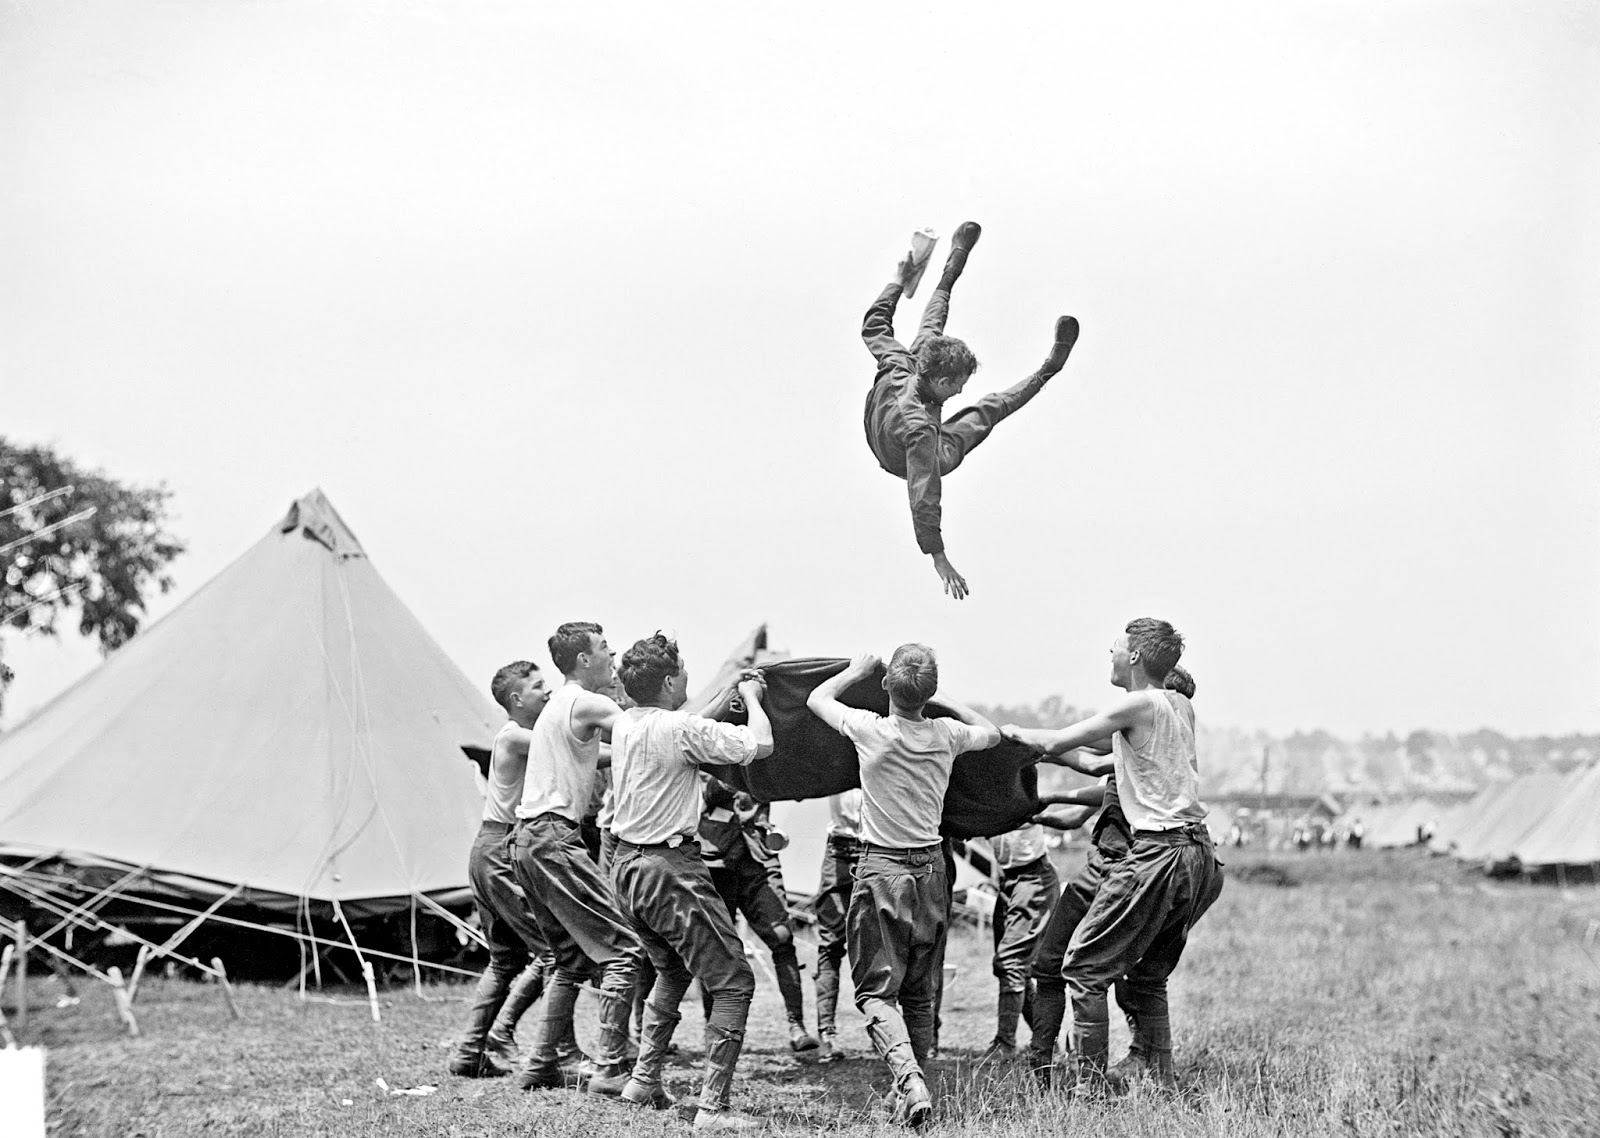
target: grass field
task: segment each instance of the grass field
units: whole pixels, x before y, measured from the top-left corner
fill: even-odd
[[[1230,857],[1228,889],[1197,931],[1172,987],[1181,1096],[1142,1090],[1102,1103],[1033,1094],[1022,1072],[975,1066],[974,1058],[991,1037],[995,987],[983,935],[959,929],[949,955],[959,971],[946,992],[942,1058],[931,1067],[938,1101],[934,1134],[996,1138],[1043,1133],[1071,1135],[1521,1135],[1600,1134],[1600,891],[1498,883],[1423,853]],[[465,1010],[465,986],[382,992],[383,1024],[373,1025],[363,1002],[305,1004],[277,988],[241,986],[242,1021],[234,1021],[216,987],[183,981],[147,980],[138,1003],[143,1039],[124,1035],[105,987],[84,985],[81,1005],[56,1010],[56,981],[35,977],[35,1004],[23,1042],[48,1046],[49,1118],[54,1135],[570,1135],[584,1138],[687,1133],[674,1114],[647,1115],[568,1092],[521,1093],[507,1080],[471,1081],[444,1074],[447,1046]],[[799,1062],[787,1050],[778,993],[764,980],[758,990],[734,1105],[766,1117],[774,1129],[860,1135],[887,1131],[886,1078],[850,1005],[841,1028],[852,1059],[825,1067]],[[686,1004],[681,1055],[668,1072],[673,1093],[686,1096],[698,1082],[699,1009]],[[436,1084],[430,1096],[394,1096],[376,1088],[379,1077],[395,1089]],[[593,1041],[593,998],[580,1005],[580,1039]]]

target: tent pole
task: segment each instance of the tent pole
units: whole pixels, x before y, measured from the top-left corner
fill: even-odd
[[[410,934],[412,954],[414,987],[415,993],[419,999],[425,999],[422,989],[420,961],[417,940],[417,913],[416,896],[413,892],[410,901]]]

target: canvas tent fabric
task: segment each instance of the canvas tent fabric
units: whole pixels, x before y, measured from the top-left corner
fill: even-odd
[[[1430,849],[1440,853],[1453,853],[1462,838],[1473,833],[1484,815],[1490,810],[1504,788],[1504,784],[1497,782],[1485,787],[1465,803],[1460,805],[1441,818],[1439,829],[1430,843]]]
[[[1512,852],[1524,867],[1600,864],[1600,762],[1585,769],[1580,767],[1564,787],[1558,801],[1539,823],[1514,843]]]
[[[374,901],[464,890],[466,855],[481,818],[482,800],[462,747],[487,747],[504,716],[452,662],[382,578],[325,495],[313,490],[237,561],[0,741],[0,851],[115,862],[166,874],[246,886],[258,904],[276,895],[320,901]]]
[[[768,684],[763,706],[772,722],[775,748],[771,757],[744,767],[707,768],[729,784],[765,802],[821,798],[859,785],[859,765],[854,745],[826,725],[806,707],[806,698],[818,685],[847,668],[847,659],[810,658],[778,662],[762,669]],[[942,832],[957,839],[991,836],[1017,828],[1042,809],[1037,796],[1037,757],[1029,748],[1004,740],[994,748],[957,757],[945,799]],[[847,689],[840,698],[847,705],[887,715],[889,707],[880,669],[874,676]]]
[[[1539,771],[1518,777],[1505,784],[1500,793],[1470,831],[1457,837],[1455,856],[1467,861],[1498,861],[1509,857],[1514,843],[1525,835],[1553,809],[1564,776],[1551,771]]]

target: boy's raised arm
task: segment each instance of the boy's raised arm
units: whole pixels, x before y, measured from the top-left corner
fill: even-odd
[[[583,692],[573,704],[571,726],[576,734],[596,727],[600,732],[602,741],[609,742],[614,724],[622,712],[621,707],[607,696],[592,692]]]
[[[852,685],[870,676],[880,664],[879,658],[869,653],[856,656],[843,671],[819,684],[807,697],[807,707],[831,728],[842,733],[842,725],[848,708],[838,701],[838,696]]]
[[[1046,757],[1062,757],[1067,766],[1087,773],[1086,760],[1068,755],[1070,751],[1094,746],[1117,732],[1137,725],[1147,705],[1133,693],[1128,693],[1110,708],[1068,727],[1060,729],[1032,729],[1009,725],[1000,729],[1003,737],[1022,743]]]
[[[1094,809],[1090,807],[1078,807],[1058,814],[1041,813],[1033,817],[1030,821],[1043,826],[1064,831],[1080,828],[1093,816]]]

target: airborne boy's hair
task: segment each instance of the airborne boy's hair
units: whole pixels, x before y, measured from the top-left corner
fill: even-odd
[[[938,689],[938,669],[935,655],[931,647],[918,643],[909,643],[896,648],[886,670],[885,687],[893,701],[900,709],[918,713]]]
[[[975,355],[967,344],[959,338],[938,334],[928,336],[916,348],[915,358],[920,381],[929,383],[945,378],[965,379],[975,372],[979,365]],[[926,399],[928,394],[919,381],[919,394]]]
[[[1184,649],[1183,637],[1168,622],[1153,618],[1138,618],[1129,622],[1125,629],[1130,652],[1138,651],[1141,665],[1151,680],[1160,684],[1178,663]]]
[[[509,714],[512,710],[509,702],[512,690],[520,682],[526,679],[538,671],[537,665],[527,660],[518,660],[502,667],[494,674],[490,686],[491,697]]]
[[[666,680],[677,675],[682,665],[677,644],[658,631],[651,637],[639,640],[622,655],[618,675],[627,694],[636,703],[644,703],[656,698]]]

